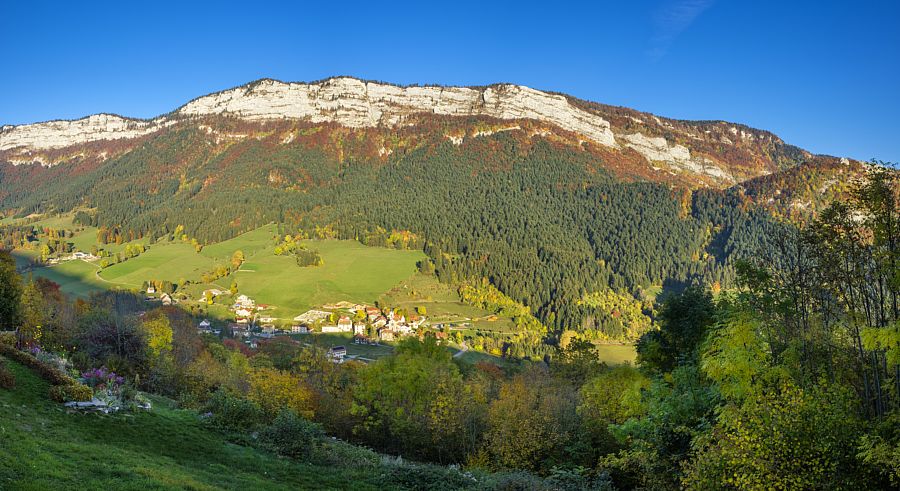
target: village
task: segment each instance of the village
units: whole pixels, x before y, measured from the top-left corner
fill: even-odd
[[[317,309],[311,309],[289,320],[276,318],[272,312],[274,308],[270,305],[258,303],[244,293],[235,296],[229,310],[234,319],[219,327],[207,318],[199,322],[198,329],[199,333],[230,337],[243,342],[251,349],[256,349],[261,341],[276,337],[312,334],[327,334],[352,335],[352,344],[376,346],[397,341],[404,337],[421,336],[428,332],[442,344],[448,340],[447,333],[440,330],[438,325],[435,329],[429,329],[424,312],[406,312],[401,309],[391,309],[343,301],[323,305]],[[328,355],[335,363],[343,363],[347,356],[346,346],[336,345],[329,348]],[[203,299],[210,300],[230,292],[217,289],[210,289],[203,292]],[[168,295],[162,294],[159,298],[165,304],[173,301]],[[149,288],[147,293],[154,293]]]

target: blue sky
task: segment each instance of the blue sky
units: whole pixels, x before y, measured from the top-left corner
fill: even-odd
[[[62,2],[0,0],[0,41],[4,51],[0,67],[0,124],[19,124],[105,112],[146,118],[170,111],[195,97],[264,77],[305,82],[339,74],[406,84],[474,85],[511,82],[682,119],[724,119],[772,131],[787,141],[817,153],[900,162],[900,1],[785,1],[687,0],[563,2],[394,2],[379,5],[375,2],[220,2],[203,6],[198,2],[92,2],[91,7]]]

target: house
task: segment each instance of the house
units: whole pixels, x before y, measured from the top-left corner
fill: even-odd
[[[267,310],[271,307],[267,304],[258,304],[257,307],[258,310]]]
[[[249,332],[246,326],[243,326],[239,324],[232,324],[231,327],[233,337],[238,338],[245,337],[249,336]]]
[[[265,324],[269,324],[274,323],[277,319],[273,317],[269,316],[262,316],[257,320],[261,323]]]
[[[387,320],[383,315],[379,315],[372,323],[374,327],[379,328],[383,327],[387,324]]]
[[[376,307],[366,307],[365,311],[367,318],[370,322],[372,322],[381,315],[381,310]]]
[[[379,338],[383,341],[394,341],[395,339],[395,332],[389,329],[381,329],[378,334],[379,334]]]
[[[353,331],[354,335],[365,335],[367,330],[367,328],[366,324],[361,322],[356,322],[358,323],[353,324]]]
[[[272,324],[266,324],[262,326],[262,333],[274,335],[275,331],[275,326]]]
[[[423,316],[415,315],[417,314],[413,314],[409,316],[407,321],[412,330],[416,330],[424,323],[425,319]]]
[[[154,294],[156,293],[156,289],[155,288],[151,283],[146,290],[146,293],[149,294]]]
[[[162,303],[162,305],[167,306],[171,305],[175,302],[169,294],[165,293],[163,293],[160,297],[160,299]]]
[[[404,316],[394,311],[392,311],[389,316],[388,325],[390,327],[393,329],[406,324],[406,320]]]
[[[347,349],[343,346],[335,346],[328,350],[327,355],[334,363],[343,363],[344,359],[347,354]]]
[[[307,334],[309,331],[307,326],[301,325],[292,325],[291,328],[291,332],[294,333]]]
[[[208,329],[211,325],[210,321],[207,319],[205,319],[199,323],[199,328],[202,329]]]
[[[341,332],[339,328],[336,326],[322,326],[321,331],[323,333],[336,333]]]
[[[236,305],[242,308],[247,309],[255,309],[255,302],[246,295],[242,294],[237,297],[236,301]]]
[[[203,291],[202,296],[204,298],[214,298],[223,294],[224,292],[221,290],[217,289],[213,288],[215,289],[208,289]]]
[[[237,317],[248,318],[252,315],[252,311],[242,308],[235,311],[235,314]]]
[[[337,324],[337,326],[340,332],[351,332],[353,329],[353,324],[351,319],[347,316],[341,316]]]

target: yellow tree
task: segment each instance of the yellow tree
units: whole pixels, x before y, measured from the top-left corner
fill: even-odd
[[[290,409],[298,415],[310,419],[313,415],[313,396],[311,391],[301,383],[300,379],[288,372],[270,368],[255,368],[250,373],[250,385],[248,398],[259,405],[262,409],[272,416],[276,415],[284,409]]]

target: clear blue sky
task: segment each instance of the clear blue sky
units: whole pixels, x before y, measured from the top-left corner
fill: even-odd
[[[682,119],[723,119],[773,131],[787,141],[818,153],[900,161],[900,1],[786,1],[689,0],[562,2],[385,2],[293,2],[271,3],[252,1],[201,5],[197,2],[120,2],[82,6],[81,2],[0,1],[0,124],[19,124],[105,112],[148,118],[171,110],[195,97],[264,77],[305,82],[339,74],[406,84],[474,85],[511,82]]]

